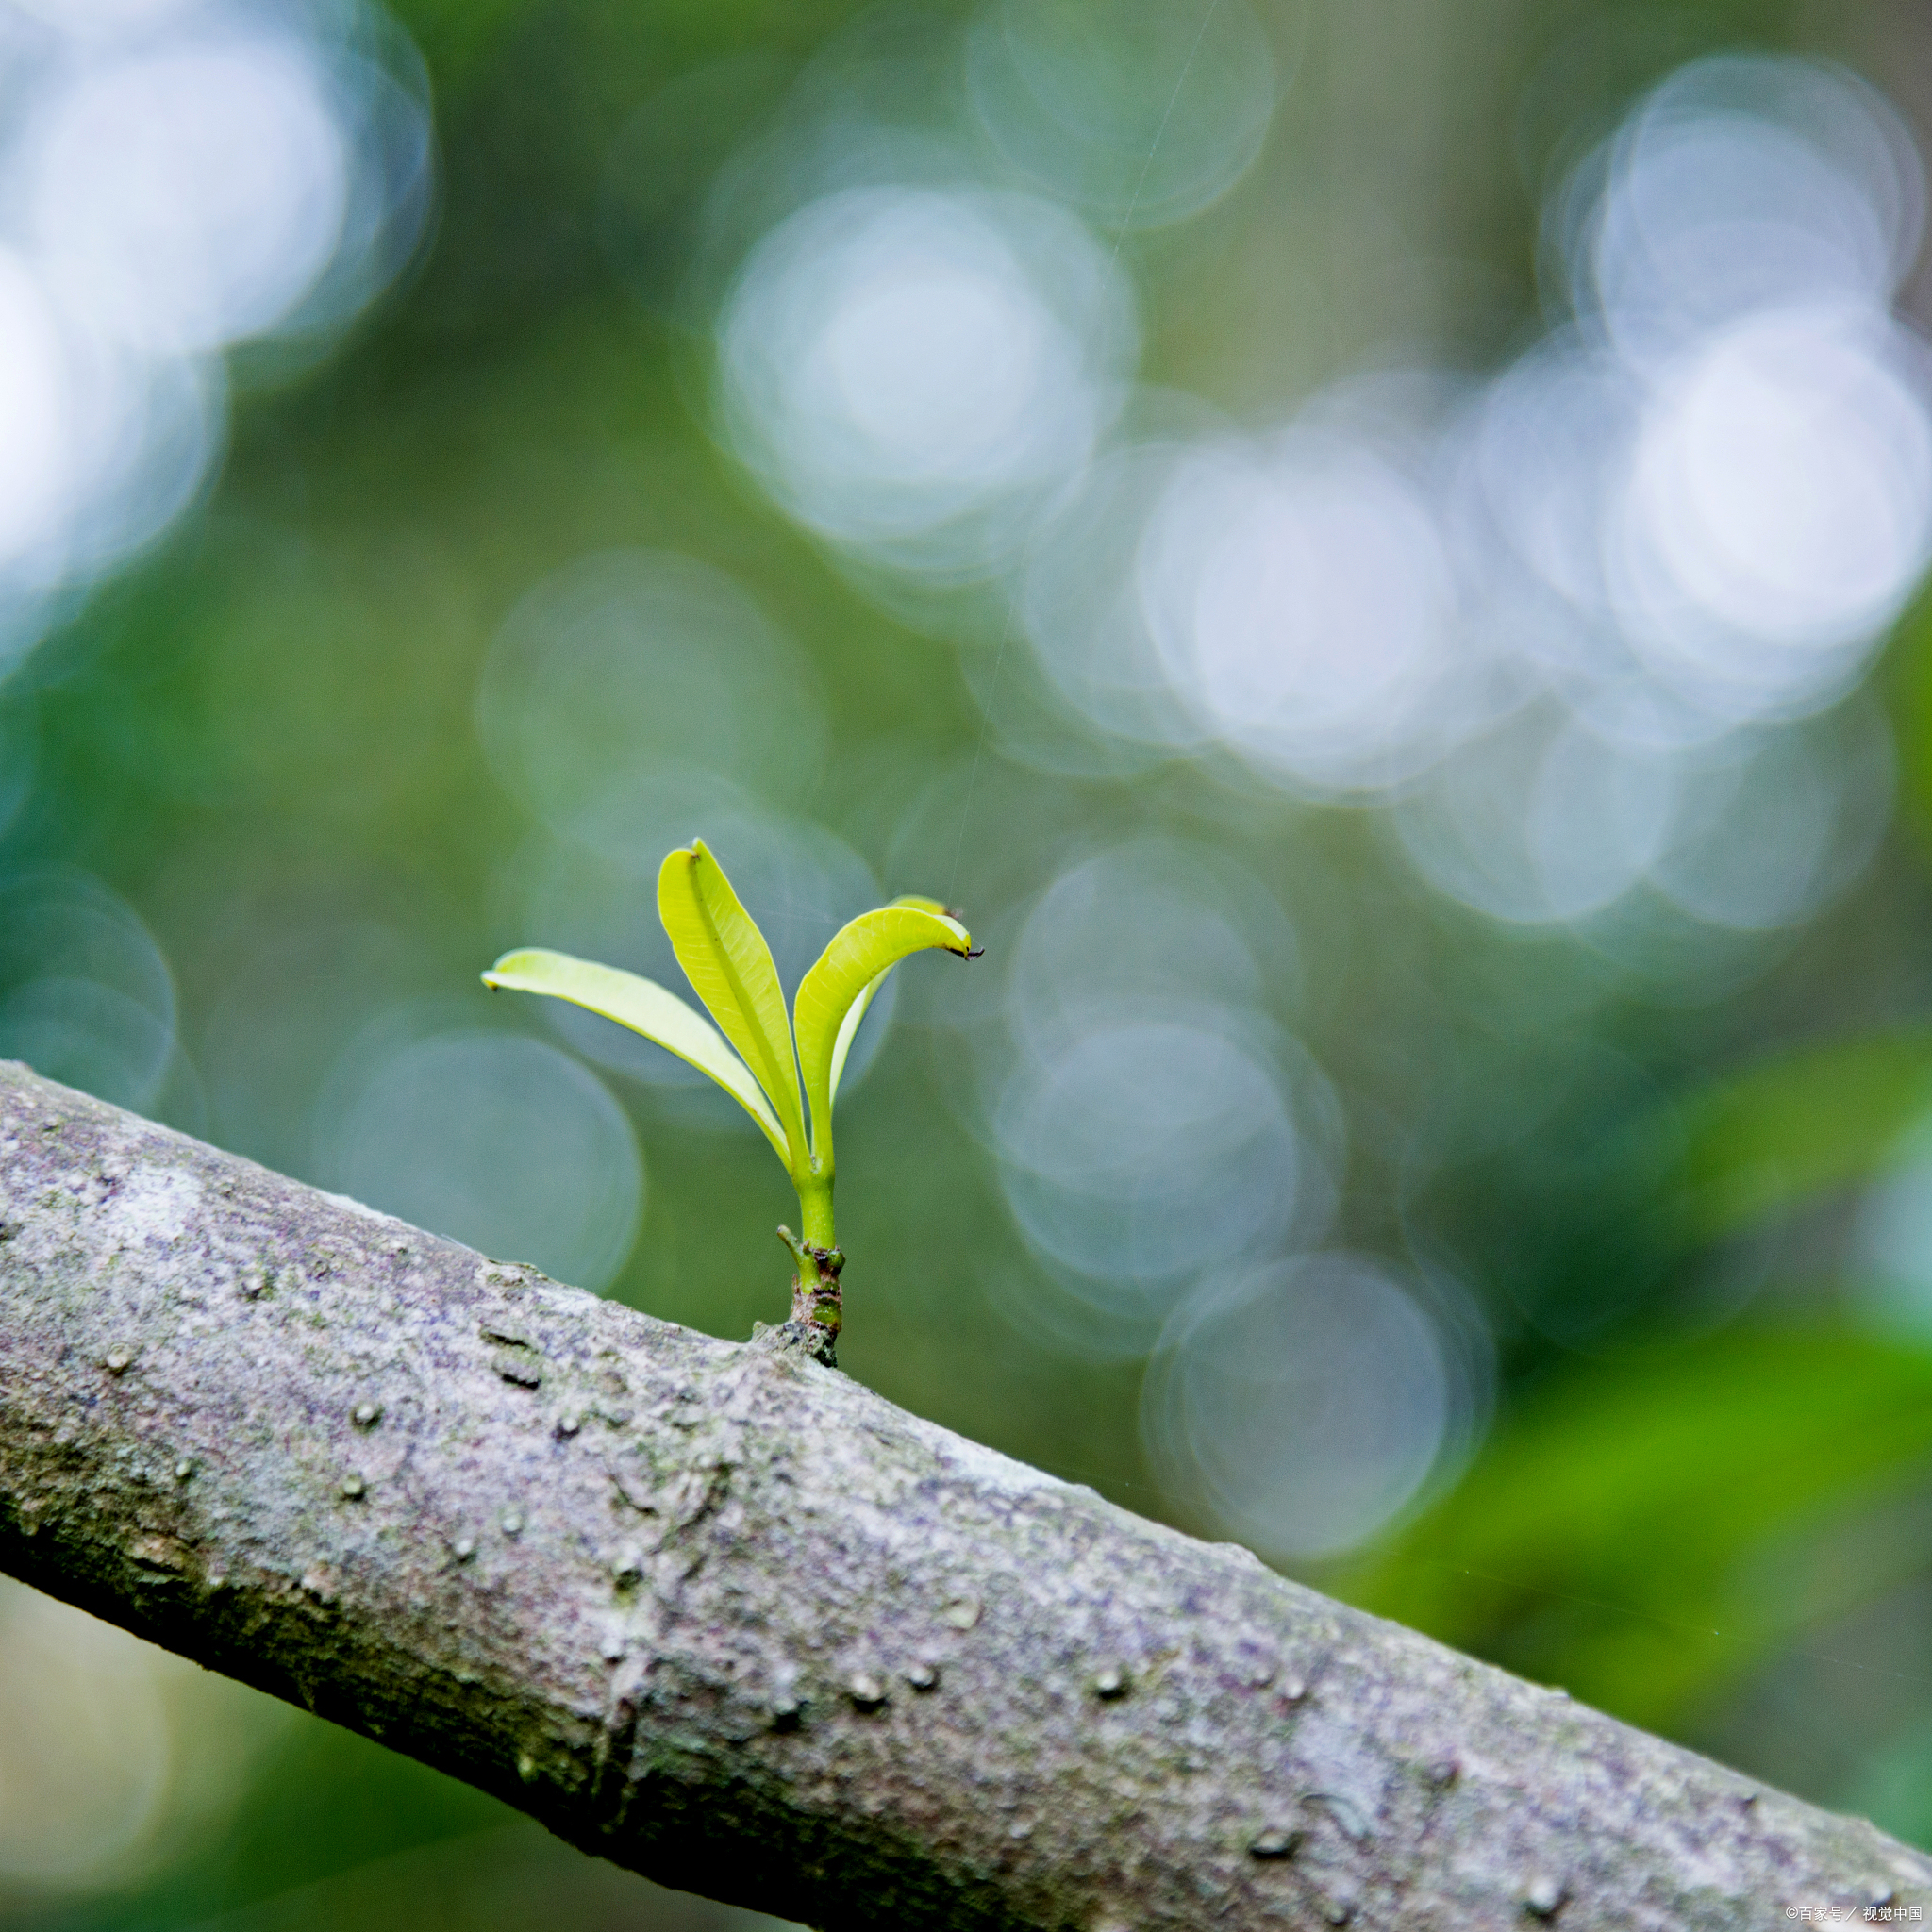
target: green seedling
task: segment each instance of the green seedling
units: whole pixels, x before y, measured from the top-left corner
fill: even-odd
[[[530,948],[507,953],[483,976],[485,985],[559,997],[631,1028],[699,1069],[730,1093],[757,1122],[795,1186],[802,1231],[777,1230],[797,1263],[791,1326],[814,1353],[829,1360],[841,1320],[839,1276],[844,1258],[835,1241],[832,1107],[858,1024],[888,974],[903,958],[928,948],[975,958],[967,929],[935,900],[909,896],[858,916],[841,929],[801,981],[790,1018],[770,947],[703,841],[667,854],[658,876],[658,909],[679,963],[716,1025],[677,994],[644,977],[553,951]]]

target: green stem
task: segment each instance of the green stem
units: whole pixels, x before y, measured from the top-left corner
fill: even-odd
[[[814,1354],[829,1364],[835,1361],[834,1346],[842,1323],[841,1295],[839,1277],[844,1259],[835,1243],[831,1175],[828,1172],[795,1180],[801,1208],[803,1236],[793,1235],[788,1227],[777,1230],[796,1263],[790,1327],[808,1332],[815,1338]]]
[[[831,1250],[836,1247],[831,1174],[814,1174],[799,1182],[797,1187],[802,1217],[802,1244],[808,1251],[815,1249]],[[817,1275],[814,1260],[814,1279]]]

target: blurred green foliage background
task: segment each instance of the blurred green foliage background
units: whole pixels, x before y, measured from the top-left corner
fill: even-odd
[[[1897,771],[1845,880],[1781,918],[1698,929],[1650,909],[1510,920],[1458,901],[1412,865],[1381,795],[1293,784],[1208,739],[1127,745],[1079,716],[1039,668],[1010,570],[918,575],[792,515],[724,426],[712,324],[746,249],[808,194],[786,190],[801,97],[858,98],[871,73],[903,129],[944,122],[980,8],[586,0],[389,0],[426,75],[439,160],[432,225],[401,275],[310,357],[231,349],[229,441],[217,475],[153,543],[44,610],[3,691],[16,808],[0,856],[22,932],[85,874],[146,928],[173,983],[166,1065],[135,1093],[89,1038],[0,1004],[0,1044],[293,1174],[379,1196],[374,1134],[436,1139],[425,1041],[541,1041],[527,1093],[472,1055],[441,1091],[457,1164],[404,1175],[387,1205],[482,1242],[461,1160],[484,1190],[523,1108],[563,1221],[532,1236],[635,1307],[732,1338],[784,1311],[786,1186],[762,1144],[697,1095],[476,983],[510,944],[580,942],[531,922],[567,906],[591,949],[604,927],[651,971],[648,874],[600,851],[584,886],[477,720],[486,663],[559,574],[617,551],[696,560],[700,599],[750,599],[742,707],[779,838],[753,910],[818,932],[826,905],[785,903],[784,853],[813,855],[826,891],[940,891],[963,908],[987,958],[909,966],[876,1064],[841,1107],[847,1370],[896,1402],[1149,1514],[1251,1540],[1295,1574],[1932,1846],[1932,1229],[1911,1249],[1912,1203],[1932,1197],[1931,616],[1909,607],[1840,715],[1882,716]],[[1253,156],[1195,213],[1155,225],[1078,210],[1139,308],[1137,412],[1165,436],[1262,428],[1364,370],[1422,367],[1473,383],[1522,354],[1548,325],[1547,200],[1647,89],[1706,54],[1797,52],[1862,73],[1907,116],[1932,103],[1932,44],[1903,0],[1827,8],[1627,0],[1255,0],[1278,84]],[[748,1924],[584,1861],[436,1775],[8,1591],[0,1597],[0,1924],[30,1928]],[[1160,1112],[1155,1144],[1222,1163],[1221,1196],[1175,1195],[1136,1241],[1252,1205],[1256,1229],[1195,1269],[1306,1253],[1374,1257],[1401,1286],[1359,1288],[1369,1341],[1417,1335],[1440,1424],[1408,1466],[1305,1457],[1311,1410],[1375,1421],[1380,1357],[1305,1330],[1319,1385],[1238,1375],[1213,1337],[1292,1349],[1211,1300],[1181,1309],[1185,1259],[1108,1301],[1107,1227],[1065,1221],[1013,1151],[1039,1038],[1010,1017],[1043,940],[1030,911],[1081,863],[1157,851],[1079,931],[1133,979],[1141,875],[1173,897],[1205,875],[1248,974],[1228,1079],[1264,1060],[1289,1100],[1255,1102],[1303,1153],[1295,1217],[1224,1130],[1213,1080],[1182,1106],[1115,1067],[1119,1108]],[[611,726],[643,717],[674,777],[687,717],[646,689]],[[1189,49],[1202,8],[1180,7],[1169,109],[1185,136]],[[1313,1530],[1275,1497],[1302,1482],[1338,1499]],[[768,175],[720,203],[720,175],[762,151]],[[8,940],[8,990],[47,970]]]

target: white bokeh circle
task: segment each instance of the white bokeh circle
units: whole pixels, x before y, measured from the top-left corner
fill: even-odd
[[[1924,360],[1914,344],[1883,320],[1844,308],[1764,311],[1706,339],[1657,376],[1606,534],[1612,592],[1626,634],[1658,675],[1719,714],[1746,719],[1790,713],[1842,687],[1932,562],[1932,424]]]
[[[1108,229],[1157,227],[1192,217],[1227,193],[1259,158],[1271,124],[1279,83],[1270,37],[1245,0],[1220,0],[1207,11],[1186,0],[1120,0],[1101,8],[1075,0],[989,0],[967,31],[967,92],[982,126],[1005,158],[1039,188],[1083,208]]]
[[[869,186],[813,201],[765,237],[752,252],[725,303],[718,326],[723,425],[730,442],[791,515],[840,545],[915,573],[968,578],[984,574],[1023,541],[1041,504],[1080,473],[1121,402],[1121,379],[1135,348],[1131,303],[1117,267],[1074,217],[1041,201],[976,190]]]
[[[366,1205],[469,1245],[494,1258],[527,1262],[572,1285],[601,1291],[615,1278],[634,1244],[642,1210],[645,1174],[631,1122],[597,1077],[566,1053],[531,1038],[462,1029],[414,1038],[377,1022],[351,1051],[325,1091],[316,1123],[318,1158],[330,1185]]]
[[[1025,1238],[1054,1260],[1091,1276],[1135,1282],[1174,1281],[1266,1246],[1285,1236],[1294,1218],[1305,1157],[1275,1073],[1213,1012],[1177,1010],[1141,1019],[1102,1012],[1088,1028],[1069,1027],[1054,1049],[1020,1060],[1001,1093],[993,1120],[1003,1190]]]
[[[483,745],[499,778],[555,830],[624,863],[658,840],[650,873],[666,849],[703,832],[720,810],[807,781],[822,758],[825,731],[823,699],[810,663],[745,591],[717,568],[674,553],[620,549],[581,558],[552,573],[519,599],[491,646],[477,686],[476,719]]]
[[[1413,774],[1436,758],[1456,708],[1452,697],[1464,646],[1457,575],[1437,509],[1420,480],[1369,441],[1296,428],[1270,444],[1228,442],[1205,447],[1177,467],[1144,525],[1136,577],[1147,623],[1175,691],[1206,725],[1293,788],[1320,794],[1377,791]]]
[[[1437,1321],[1391,1271],[1363,1257],[1326,1253],[1237,1273],[1206,1284],[1174,1310],[1162,1333],[1142,1389],[1141,1431],[1153,1465],[1168,1491],[1265,1556],[1289,1558],[1333,1557],[1359,1546],[1390,1524],[1418,1495],[1459,1427],[1453,1352]]]
[[[22,161],[28,227],[62,301],[133,345],[151,352],[204,353],[269,330],[294,309],[326,268],[341,236],[350,191],[351,157],[324,74],[307,45],[293,37],[237,34],[145,46],[80,68],[40,107]]]

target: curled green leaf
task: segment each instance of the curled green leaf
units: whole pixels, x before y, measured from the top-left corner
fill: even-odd
[[[813,1159],[821,1169],[829,1170],[832,1158],[831,1118],[836,1091],[860,1019],[888,972],[903,958],[921,950],[939,948],[967,957],[972,951],[971,934],[933,900],[906,899],[861,915],[841,928],[800,983],[794,1006],[798,1057],[810,1112]]]

